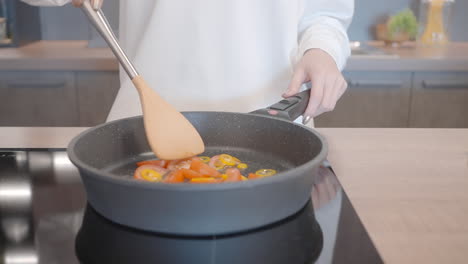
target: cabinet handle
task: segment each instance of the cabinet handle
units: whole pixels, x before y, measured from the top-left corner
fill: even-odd
[[[458,80],[447,80],[443,81],[439,80],[423,80],[422,83],[422,88],[431,89],[468,89],[468,81]]]
[[[388,80],[384,81],[378,80],[361,80],[355,81],[351,80],[347,80],[349,86],[358,87],[371,87],[369,86],[376,87],[383,87],[381,86],[390,87],[401,87],[403,83],[401,80]]]
[[[58,88],[66,86],[66,82],[64,81],[13,81],[15,82],[11,82],[7,83],[8,87],[11,88]]]

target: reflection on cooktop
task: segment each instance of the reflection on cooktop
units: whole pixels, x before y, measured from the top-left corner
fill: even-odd
[[[114,224],[97,213],[88,205],[86,209],[82,226],[77,236],[76,245],[77,256],[82,263],[132,263],[136,262],[141,263],[258,263],[314,263],[322,250],[322,234],[319,226],[315,219],[312,205],[309,201],[306,207],[297,214],[278,223],[254,230],[237,234],[218,236],[176,236],[146,232]]]
[[[22,150],[0,150],[0,263],[201,263],[382,263],[381,259],[332,170],[326,166],[322,167],[316,178],[310,202],[299,212],[277,223],[253,230],[237,234],[218,236],[184,237],[145,232],[116,224],[99,215],[95,210],[86,203],[86,196],[78,172],[68,159],[64,150],[50,149]]]

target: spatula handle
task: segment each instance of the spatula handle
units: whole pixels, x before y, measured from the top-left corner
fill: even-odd
[[[130,78],[133,79],[139,75],[132,63],[130,61],[125,53],[120,46],[105,16],[100,8],[98,10],[94,10],[89,0],[84,0],[81,8],[89,20],[107,43],[111,49]]]

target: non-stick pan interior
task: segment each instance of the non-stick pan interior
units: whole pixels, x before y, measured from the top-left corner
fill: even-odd
[[[188,112],[184,114],[197,129],[200,133],[206,145],[206,151],[203,155],[212,156],[217,154],[226,153],[235,156],[249,164],[251,171],[262,168],[270,168],[282,171],[299,166],[315,158],[323,150],[322,142],[317,135],[307,128],[290,122],[256,115],[219,112]],[[97,169],[110,171],[119,176],[132,175],[135,168],[135,161],[154,158],[146,140],[143,124],[141,116],[116,121],[94,128],[78,139],[74,147],[75,156],[85,165]]]

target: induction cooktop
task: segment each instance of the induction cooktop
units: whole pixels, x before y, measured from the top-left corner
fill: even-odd
[[[77,170],[68,159],[64,149],[0,149],[0,263],[11,264],[48,263],[204,263],[337,263],[382,263],[382,260],[339,182],[330,165],[324,163],[316,177],[310,200],[300,211],[278,222],[256,229],[234,234],[215,236],[181,236],[148,232],[116,224],[97,213],[86,201],[86,195]]]

